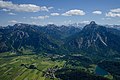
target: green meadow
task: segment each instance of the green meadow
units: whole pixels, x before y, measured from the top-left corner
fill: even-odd
[[[63,66],[65,62],[63,61],[52,61],[49,57],[45,57],[41,55],[29,55],[13,56],[13,53],[7,52],[5,53],[1,53],[0,56],[0,79],[3,80],[52,80],[52,79],[44,77],[43,72],[45,72],[48,68],[52,68],[53,67],[58,66],[59,68]],[[34,65],[37,69],[33,69],[29,68],[30,65]],[[56,80],[57,80],[57,78],[53,79]],[[23,66],[24,65],[26,66]]]

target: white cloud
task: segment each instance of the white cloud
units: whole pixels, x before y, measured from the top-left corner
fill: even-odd
[[[14,20],[12,20],[7,22],[11,23],[18,23],[18,21]]]
[[[111,18],[102,18],[102,20],[111,20]]]
[[[2,11],[9,12],[11,10],[7,9],[2,9]]]
[[[61,14],[57,13],[51,13],[52,16],[59,16]]]
[[[5,8],[11,10],[22,12],[33,12],[44,11],[48,11],[49,10],[46,6],[42,6],[42,7],[32,4],[14,4],[10,1],[2,1],[0,0],[0,8]]]
[[[120,8],[116,8],[118,9],[112,9],[107,13],[106,14],[107,17],[120,17]]]
[[[102,12],[100,11],[94,11],[91,13],[96,14],[102,14]]]
[[[120,13],[109,12],[105,14],[107,15],[105,16],[110,17],[120,17]]]
[[[89,21],[82,21],[79,23],[85,24],[89,24],[91,22]]]
[[[43,16],[31,17],[33,19],[42,19],[42,20],[50,17],[46,15],[44,16]]]
[[[48,9],[53,9],[55,7],[48,7]]]
[[[81,10],[75,9],[74,10],[70,10],[62,14],[64,16],[72,16],[76,15],[81,16],[85,15],[85,12]]]
[[[9,12],[11,13],[7,13],[10,15],[17,15],[15,13]]]
[[[116,9],[109,10],[112,12],[120,12],[120,8],[118,8]]]

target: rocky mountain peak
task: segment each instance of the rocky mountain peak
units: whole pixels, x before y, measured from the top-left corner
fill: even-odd
[[[94,22],[96,21],[91,21],[90,24],[91,25],[97,24]]]
[[[87,32],[91,31],[89,32],[98,31],[102,31],[100,30],[106,31],[106,27],[96,24],[95,21],[91,21],[90,24],[86,25],[82,30],[83,32],[86,31],[84,32],[89,31]]]

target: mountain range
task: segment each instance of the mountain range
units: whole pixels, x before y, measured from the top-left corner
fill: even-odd
[[[95,21],[93,21],[88,24],[82,28],[83,29],[74,26],[68,25],[70,26],[61,25],[63,26],[57,26],[53,24],[51,24],[44,26],[32,25],[19,23],[12,26],[1,27],[0,30],[0,52],[4,52],[11,51],[20,52],[24,49],[29,49],[37,53],[44,53],[61,54],[80,53],[87,56],[91,56],[95,55],[102,58],[103,57],[110,57],[108,58],[115,56],[117,57],[120,56],[120,48],[119,50],[120,44],[120,32],[119,30],[114,28],[110,28],[96,24]]]

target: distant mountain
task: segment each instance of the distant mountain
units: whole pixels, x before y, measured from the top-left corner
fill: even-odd
[[[0,52],[10,51],[14,50],[15,51],[21,51],[24,49],[28,49],[32,50],[36,52],[55,53],[82,53],[85,55],[93,56],[94,55],[105,57],[120,56],[120,48],[119,50],[120,44],[120,31],[116,29],[112,28],[108,28],[104,26],[99,25],[92,21],[92,22],[84,27],[83,28],[82,30],[79,28],[72,26],[67,26],[61,25],[63,26],[57,26],[53,24],[50,24],[45,26],[41,26],[25,24],[20,23],[12,26],[8,26],[6,27],[0,28]]]
[[[120,25],[105,25],[106,27],[111,28],[112,28],[120,30]]]
[[[68,26],[73,26],[81,29],[87,24],[83,23],[71,23],[73,24],[68,24]]]
[[[69,27],[63,26],[59,27],[55,25],[40,26],[34,25],[25,24],[19,23],[20,24],[16,24],[12,26],[8,26],[3,28],[0,28],[0,52],[11,51],[11,50],[20,51],[23,49],[32,49],[34,51],[40,52],[55,53],[63,51],[63,49],[61,49],[61,45],[64,43],[63,40],[65,38],[79,31],[80,29],[73,27]]]
[[[65,38],[74,34],[81,31],[82,30],[73,26],[67,26],[63,25],[61,26],[57,26],[53,24],[49,24],[49,25],[43,27],[43,33],[44,31],[47,35],[48,34],[54,38],[59,39],[65,39]]]
[[[66,40],[65,47],[66,45],[69,50],[70,51],[74,53],[76,52],[78,53],[82,52],[84,53],[88,53],[85,55],[90,55],[94,56],[92,55],[102,56],[104,57],[116,55],[120,55],[120,48],[119,50],[120,44],[120,36],[116,34],[118,33],[116,32],[119,32],[119,30],[111,29],[111,30],[108,28],[107,28],[104,26],[97,25],[93,20],[92,22],[84,27],[81,32],[74,34],[76,35],[71,36],[68,38]]]
[[[58,44],[54,42],[54,40],[49,37],[49,36],[42,32],[35,30],[34,26],[33,26],[26,24],[16,24],[12,27],[10,26],[9,28],[1,29],[2,35],[0,36],[2,36],[0,41],[1,43],[0,50],[1,48],[0,52],[4,51],[15,50],[17,51],[18,50],[22,48],[22,47],[26,49],[27,48],[33,48],[34,50],[45,51],[49,51],[47,52],[51,51],[51,49],[53,50],[58,47],[60,46],[56,45]],[[3,43],[4,45],[4,46],[2,45]]]

